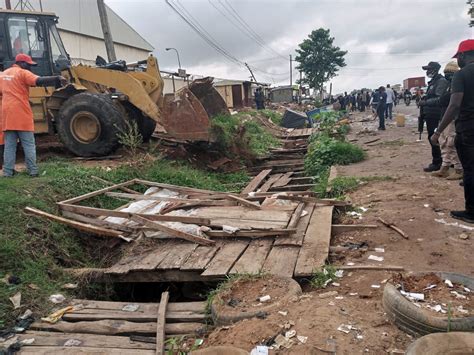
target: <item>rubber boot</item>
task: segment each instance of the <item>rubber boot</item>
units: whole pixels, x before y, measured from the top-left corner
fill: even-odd
[[[442,166],[440,170],[432,172],[431,175],[435,177],[439,177],[444,178],[448,177],[449,173],[449,166]]]
[[[448,180],[459,180],[463,179],[463,170],[461,169],[455,169],[450,175],[445,178]]]

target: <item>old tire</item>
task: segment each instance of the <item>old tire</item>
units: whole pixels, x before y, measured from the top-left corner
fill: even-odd
[[[108,96],[99,94],[89,93],[80,93],[69,98],[62,106],[59,112],[57,122],[58,136],[67,149],[76,155],[85,157],[92,156],[102,156],[107,155],[115,151],[120,144],[118,135],[124,127],[124,116],[120,110],[112,100]]]
[[[267,313],[273,311],[278,310],[281,304],[302,293],[302,290],[300,286],[294,279],[289,277],[273,276],[273,278],[281,280],[288,283],[286,295],[278,301],[262,307],[259,307],[258,310],[244,312],[227,307],[223,308],[220,306],[224,303],[219,293],[215,296],[211,304],[211,315],[215,324],[220,326],[232,324],[242,320],[257,317],[263,312]]]
[[[474,316],[466,317],[452,318],[449,322],[448,317],[441,317],[433,316],[415,306],[400,293],[392,283],[387,283],[384,289],[383,298],[383,307],[389,319],[402,330],[414,336],[422,336],[432,333],[443,332],[447,332],[449,323],[450,331],[457,332],[461,332],[465,331],[470,332],[474,331]],[[455,273],[434,273],[443,279],[448,279],[453,282],[462,284],[470,289],[474,289],[474,278]]]
[[[422,355],[429,354],[431,355],[470,354],[474,353],[474,333],[462,332],[454,332],[450,333],[440,333],[427,335],[420,338],[411,344],[406,351],[406,355]]]

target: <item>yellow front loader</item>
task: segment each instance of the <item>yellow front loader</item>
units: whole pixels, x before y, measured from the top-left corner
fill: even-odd
[[[152,56],[140,62],[128,64],[122,61],[96,66],[78,65],[72,66],[56,27],[57,17],[51,13],[0,10],[0,57],[4,70],[13,64],[17,53],[27,53],[39,64],[31,70],[38,75],[48,75],[61,74],[68,78],[69,84],[61,88],[48,88],[38,87],[30,89],[30,101],[34,112],[35,130],[36,134],[57,134],[67,149],[78,156],[100,156],[112,153],[119,145],[119,134],[127,129],[127,121],[135,121],[144,141],[148,140],[154,132],[166,137],[189,141],[210,141],[209,129],[211,116],[222,113],[228,112],[225,102],[212,85],[212,78],[197,80],[174,94],[163,95],[163,81],[156,58]]]

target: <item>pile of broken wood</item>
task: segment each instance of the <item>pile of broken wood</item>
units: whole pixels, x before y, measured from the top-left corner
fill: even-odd
[[[304,211],[303,206],[308,203],[323,205],[348,205],[344,202],[327,199],[318,199],[313,191],[300,191],[256,192],[258,187],[264,185],[264,179],[269,176],[270,171],[266,171],[253,179],[241,194],[229,193],[178,186],[168,184],[135,179],[63,201],[57,203],[62,216],[53,215],[33,208],[27,207],[24,211],[67,225],[80,231],[99,236],[120,238],[129,242],[143,236],[153,238],[176,238],[203,245],[215,245],[215,238],[240,237],[244,238],[275,237],[288,237],[296,232],[296,227]],[[124,205],[117,209],[109,209],[86,206],[87,201],[98,196],[106,196],[124,201]]]

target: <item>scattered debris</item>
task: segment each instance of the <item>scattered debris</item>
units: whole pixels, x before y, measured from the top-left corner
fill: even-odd
[[[322,293],[317,296],[322,299],[332,297],[338,295],[338,291],[331,291],[323,293]]]
[[[454,286],[450,280],[448,279],[447,278],[444,282],[448,287],[453,288]]]
[[[390,223],[386,222],[386,221],[379,217],[378,216],[378,221],[379,221],[383,224],[389,228],[393,229],[395,231],[403,237],[403,238],[408,239],[409,239],[407,235],[400,229],[394,225]]]
[[[64,302],[66,298],[63,295],[59,294],[54,294],[49,297],[49,301],[53,303],[58,304]]]
[[[61,288],[66,289],[74,289],[78,288],[78,284],[76,283],[67,283],[61,286],[63,287]]]
[[[279,314],[283,316],[287,316],[288,314],[288,312],[286,311],[278,311]]]
[[[474,227],[473,227],[458,223],[459,222],[448,222],[443,219],[435,219],[436,222],[449,226],[453,226],[457,227],[471,231],[473,231],[474,229]]]
[[[270,295],[267,295],[263,296],[257,299],[259,300],[259,301],[263,303],[264,302],[270,301],[271,297]]]
[[[308,337],[306,336],[296,335],[298,336],[296,336],[299,342],[303,344],[305,344],[307,341]]]
[[[423,293],[406,292],[402,290],[400,290],[400,293],[406,297],[410,299],[417,300],[421,300],[422,302],[425,298]]]
[[[140,307],[140,305],[136,304],[128,304],[122,307],[122,311],[133,312],[137,311]]]
[[[16,309],[20,308],[21,304],[21,299],[22,295],[21,292],[17,292],[17,293],[8,299],[12,302],[14,309]]]
[[[268,346],[260,345],[258,346],[257,346],[251,350],[250,355],[267,355],[269,354],[269,350]]]
[[[337,329],[339,331],[343,332],[347,334],[350,333],[353,328],[352,325],[341,324]]]
[[[372,260],[381,262],[384,261],[384,257],[372,255],[369,255],[368,260]]]
[[[459,237],[461,240],[465,240],[469,239],[469,235],[465,233],[461,233],[459,236]]]
[[[69,306],[64,308],[63,308],[51,314],[47,317],[41,318],[41,320],[48,323],[53,324],[60,320],[63,316],[65,314],[73,311],[74,309],[74,307],[73,306]]]

